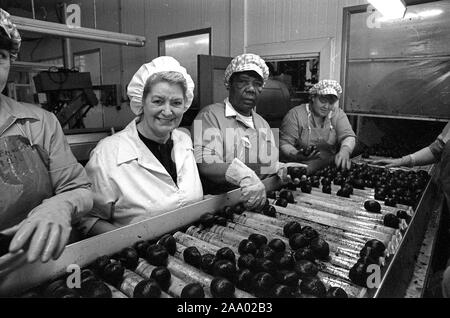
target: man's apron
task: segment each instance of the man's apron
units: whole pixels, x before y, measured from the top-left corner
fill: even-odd
[[[10,136],[0,137],[0,231],[7,229],[19,223],[27,217],[28,213],[45,199],[53,196],[53,190],[50,177],[48,170],[48,157],[43,149],[37,145],[32,145],[28,138],[18,135]],[[0,135],[15,123],[15,118],[11,117],[0,128]]]
[[[331,111],[324,123],[323,128],[317,127],[311,127],[311,118],[312,114],[307,103],[306,107],[307,117],[307,129],[303,129],[300,137],[301,145],[306,146],[315,145],[320,152],[320,158],[305,162],[308,166],[308,171],[311,173],[326,166],[332,162],[336,153],[336,146],[337,140],[336,131],[331,123]]]

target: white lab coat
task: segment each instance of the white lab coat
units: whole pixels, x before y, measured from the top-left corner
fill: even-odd
[[[106,220],[116,226],[120,227],[182,207],[203,199],[203,190],[193,152],[192,142],[189,132],[184,129],[176,129],[172,132],[173,150],[177,172],[177,184],[174,183],[172,178],[160,162],[139,138],[136,125],[138,119],[135,119],[123,130],[102,140],[91,153],[90,159],[85,168],[91,180],[96,197],[93,210],[83,219],[80,229],[87,234],[98,219]]]

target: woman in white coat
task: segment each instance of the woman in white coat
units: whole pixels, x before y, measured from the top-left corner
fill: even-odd
[[[128,94],[132,111],[138,116],[123,130],[101,141],[93,151],[85,168],[91,180],[95,194],[94,209],[82,222],[82,231],[89,236],[95,235],[179,208],[203,199],[203,191],[194,156],[191,138],[188,130],[178,128],[184,113],[192,103],[194,86],[192,79],[185,69],[173,57],[163,56],[141,66],[128,85]]]

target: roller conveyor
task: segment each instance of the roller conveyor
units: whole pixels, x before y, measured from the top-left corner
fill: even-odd
[[[320,235],[330,245],[330,260],[317,262],[319,269],[318,276],[328,289],[331,286],[343,288],[350,297],[383,297],[392,295],[396,296],[402,291],[397,291],[388,280],[398,269],[399,255],[406,255],[410,237],[426,216],[425,205],[432,187],[431,181],[427,186],[416,209],[407,209],[412,218],[408,225],[403,221],[399,229],[393,229],[382,224],[382,217],[386,214],[394,212],[396,208],[382,205],[381,214],[371,214],[364,210],[363,205],[367,198],[373,199],[373,189],[359,190],[349,198],[337,197],[334,187],[331,195],[322,193],[316,188],[309,194],[302,193],[299,188],[294,192],[297,203],[282,207],[276,206],[276,216],[272,217],[249,211],[234,215],[225,226],[216,225],[205,229],[194,224],[204,213],[217,211],[226,206],[237,204],[240,194],[238,189],[223,195],[214,196],[193,205],[67,246],[60,259],[44,264],[39,263],[29,264],[13,273],[0,283],[0,295],[20,295],[31,288],[44,284],[65,274],[68,265],[76,264],[83,268],[102,255],[111,255],[139,241],[155,239],[171,232],[177,241],[177,251],[174,256],[170,256],[167,266],[173,278],[169,289],[161,293],[161,298],[179,297],[183,287],[189,283],[196,282],[204,287],[206,297],[212,297],[209,287],[213,278],[199,269],[187,264],[183,260],[183,250],[190,246],[196,246],[202,254],[208,253],[213,254],[222,247],[230,247],[239,258],[239,243],[253,233],[262,234],[270,240],[276,238],[281,240],[287,245],[287,252],[294,253],[289,247],[289,239],[283,235],[283,226],[290,221],[297,221],[303,226],[310,226],[318,231]],[[359,253],[365,242],[371,239],[378,239],[386,245],[386,252],[379,262],[382,266],[381,286],[370,290],[351,281],[348,276],[349,269],[359,259]],[[113,298],[133,297],[133,289],[138,282],[149,278],[154,267],[141,258],[138,268],[133,272],[126,270],[127,279],[119,286],[106,285],[111,289]],[[275,176],[264,181],[267,190],[279,190],[281,185]],[[246,298],[255,296],[236,288],[235,297]]]

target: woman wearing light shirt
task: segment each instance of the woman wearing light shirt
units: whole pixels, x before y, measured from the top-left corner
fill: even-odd
[[[98,234],[179,208],[203,199],[203,192],[194,156],[191,138],[188,130],[178,128],[184,113],[192,103],[194,84],[186,69],[171,57],[163,56],[143,65],[136,73],[128,86],[131,109],[138,116],[125,129],[101,141],[91,154],[86,170],[92,182],[95,195],[93,211],[82,221],[82,231],[90,236]]]

